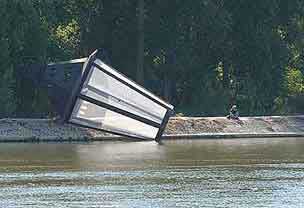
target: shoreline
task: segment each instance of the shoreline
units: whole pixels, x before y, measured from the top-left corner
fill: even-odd
[[[163,140],[186,139],[222,139],[245,138],[259,138],[282,137],[304,137],[304,116],[275,116],[253,117],[241,117],[239,121],[234,120],[230,120],[224,117],[171,117],[163,135]],[[99,131],[78,127],[68,124],[61,125],[54,122],[50,119],[0,119],[0,142],[82,142],[105,141],[143,141],[113,135]]]
[[[185,140],[189,139],[189,140],[193,139],[197,140],[198,139],[212,140],[229,139],[242,139],[255,138],[253,139],[264,138],[304,138],[304,133],[295,133],[292,132],[288,133],[277,133],[271,134],[273,133],[267,134],[268,133],[262,134],[244,134],[240,133],[230,134],[196,134],[164,135],[161,141],[176,140]],[[99,138],[72,138],[70,139],[54,137],[45,138],[29,137],[25,137],[19,136],[21,137],[0,137],[0,143],[58,143],[62,143],[85,142],[95,142],[118,141],[124,141],[128,142],[135,141],[139,142],[142,141],[153,141],[149,140],[132,139],[119,136],[106,136]]]

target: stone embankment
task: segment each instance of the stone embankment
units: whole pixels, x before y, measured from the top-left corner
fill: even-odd
[[[188,137],[195,138],[245,138],[270,137],[304,137],[304,116],[269,116],[265,117],[243,117],[239,120],[230,120],[224,117],[175,117],[171,119],[165,131],[166,137],[167,139]]]
[[[240,121],[233,120],[229,120],[223,117],[171,117],[164,134],[164,139],[193,138],[228,138],[261,137],[274,137],[299,136],[304,137],[304,116],[289,116],[285,117],[243,117]],[[31,142],[46,141],[50,142],[69,141],[85,141],[120,140],[124,138],[105,133],[98,131],[82,128],[67,124],[61,125],[47,119],[0,119],[0,142]]]

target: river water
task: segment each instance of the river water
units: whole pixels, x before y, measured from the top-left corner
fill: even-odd
[[[304,207],[304,138],[268,138],[264,139],[203,140],[186,140],[166,141],[161,145],[154,142],[107,142],[85,143],[40,143],[36,144],[24,143],[1,143],[0,148],[0,207],[146,207],[245,207]]]

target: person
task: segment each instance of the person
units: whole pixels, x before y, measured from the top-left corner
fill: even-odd
[[[230,110],[229,115],[226,117],[229,119],[234,119],[239,120],[239,113],[236,105],[233,105]]]

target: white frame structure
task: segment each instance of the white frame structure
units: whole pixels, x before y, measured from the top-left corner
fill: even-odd
[[[167,103],[136,83],[103,62],[98,56],[99,50],[93,52],[83,66],[82,74],[77,83],[69,99],[63,118],[65,122],[80,126],[99,130],[118,135],[139,139],[143,139],[160,141],[164,130],[173,111],[173,106]]]

